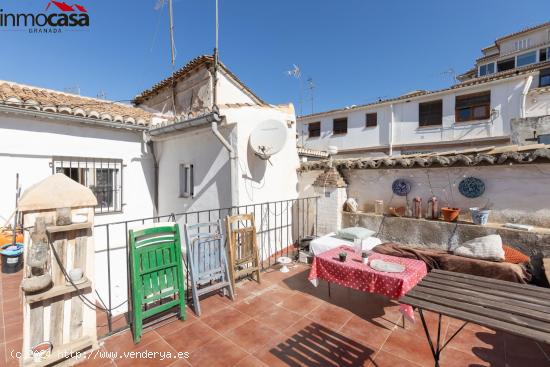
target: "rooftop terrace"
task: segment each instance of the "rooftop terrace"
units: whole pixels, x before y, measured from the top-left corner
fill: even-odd
[[[237,299],[233,302],[216,294],[201,301],[203,314],[199,320],[188,307],[186,321],[170,319],[161,325],[145,330],[141,343],[134,345],[129,329],[102,340],[100,349],[80,366],[357,366],[433,366],[433,359],[419,318],[413,323],[406,321],[404,329],[397,303],[380,296],[332,285],[330,298],[326,282],[315,288],[307,279],[309,265],[298,264],[285,274],[271,268],[264,272],[261,285],[247,280],[237,284]],[[451,342],[442,354],[441,366],[550,366],[550,346],[470,324]],[[21,336],[19,283],[22,276],[20,272],[12,275],[2,274],[0,280],[1,285],[0,354],[1,365],[16,366],[19,362],[10,355],[21,348]],[[133,352],[189,352],[189,359],[111,359],[105,352]],[[443,321],[443,335],[446,339],[460,327],[461,321],[445,317]],[[431,330],[435,330],[437,319],[435,314],[427,313],[427,321]],[[98,328],[104,327],[105,319],[98,318]],[[114,323],[125,323],[125,317],[119,317]]]

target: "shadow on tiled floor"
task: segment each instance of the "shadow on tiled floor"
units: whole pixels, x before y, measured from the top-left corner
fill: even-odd
[[[101,350],[80,365],[103,366],[238,366],[377,366],[433,366],[433,360],[420,321],[413,323],[407,322],[404,329],[397,303],[380,296],[364,293],[332,285],[330,298],[326,283],[315,288],[307,280],[309,266],[297,265],[286,274],[271,270],[263,273],[261,285],[249,280],[238,283],[234,302],[217,294],[201,300],[203,314],[199,320],[188,307],[186,321],[173,320],[145,330],[141,342],[135,346],[129,330],[102,340]],[[550,348],[525,339],[494,331],[475,325],[468,325],[449,344],[442,354],[441,367],[454,366],[550,366]],[[443,317],[442,339],[450,337],[461,325],[460,321]],[[157,352],[157,358],[121,358],[123,352]],[[436,329],[437,315],[426,313],[427,321],[432,332]],[[15,317],[3,317],[2,324],[4,339],[6,318],[15,326]],[[1,350],[4,354],[8,344],[3,338]],[[121,325],[127,321],[121,316],[114,324]],[[180,352],[184,358],[168,358],[168,352],[174,357]],[[104,325],[106,320],[98,316],[98,324]],[[3,277],[2,292],[7,289]],[[118,353],[117,359],[107,353]]]

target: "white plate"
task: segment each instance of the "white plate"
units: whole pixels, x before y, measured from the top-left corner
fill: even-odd
[[[398,264],[384,261],[379,259],[376,259],[369,262],[370,267],[377,271],[395,273],[400,273],[405,271],[405,266]]]

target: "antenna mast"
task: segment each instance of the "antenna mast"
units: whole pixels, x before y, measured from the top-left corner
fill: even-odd
[[[171,59],[172,67],[176,66],[175,65],[175,47],[174,38],[173,27],[174,29],[173,20],[173,4],[172,0],[169,0],[169,27],[170,37],[171,55]]]
[[[173,0],[168,0],[169,8],[169,27],[170,41],[171,53],[172,75],[172,99],[174,119],[176,122],[177,118],[175,88],[175,81],[174,77],[175,69],[175,48],[174,35],[173,28],[174,30],[173,19]]]
[[[219,0],[215,0],[215,37],[214,60],[214,65],[213,70],[214,68],[213,83],[213,108],[214,112],[218,112],[217,99],[217,83],[218,79],[217,78],[219,58]]]

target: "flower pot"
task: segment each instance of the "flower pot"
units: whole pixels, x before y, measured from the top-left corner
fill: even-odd
[[[340,253],[339,255],[339,259],[341,262],[345,262],[347,257],[347,253]]]
[[[456,208],[444,207],[441,210],[444,220],[448,222],[456,222],[458,219],[460,211],[460,208]]]
[[[491,211],[487,209],[481,210],[478,208],[470,208],[471,217],[474,224],[481,225],[486,225]]]

